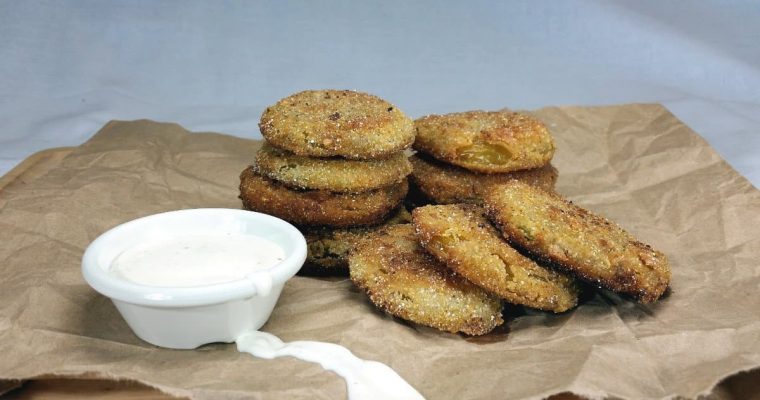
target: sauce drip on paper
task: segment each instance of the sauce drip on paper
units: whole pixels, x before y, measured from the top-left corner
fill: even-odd
[[[307,361],[318,363],[324,368],[334,372],[343,377],[346,382],[349,400],[382,400],[387,399],[410,400],[424,399],[425,398],[388,366],[379,362],[360,359],[345,347],[336,344],[312,341],[297,341],[285,343],[275,336],[265,332],[251,331],[240,336],[237,340],[237,347],[239,351],[249,353],[258,358],[271,359],[284,356],[291,356]]]

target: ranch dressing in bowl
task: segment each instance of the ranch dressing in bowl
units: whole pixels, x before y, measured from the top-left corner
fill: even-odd
[[[121,279],[141,285],[163,287],[190,287],[223,283],[243,279],[254,273],[274,266],[285,258],[285,252],[279,245],[263,237],[243,234],[231,235],[195,234],[169,237],[159,241],[152,241],[129,248],[116,257],[110,267],[110,273]]]

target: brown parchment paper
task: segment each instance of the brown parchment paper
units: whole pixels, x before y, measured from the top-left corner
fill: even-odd
[[[559,148],[554,162],[560,172],[559,191],[580,204],[612,219],[670,256],[673,272],[672,294],[654,305],[641,306],[608,293],[598,293],[573,311],[559,315],[509,308],[507,328],[481,338],[466,338],[404,323],[376,311],[349,281],[297,277],[289,281],[269,322],[262,328],[287,340],[323,340],[345,345],[361,357],[387,363],[429,399],[533,399],[568,390],[588,397],[659,398],[677,396],[694,397],[708,392],[722,377],[760,365],[760,193],[730,167],[702,140],[660,105],[628,105],[590,108],[568,107],[543,109],[534,113],[550,126]],[[71,153],[53,171],[22,185],[11,185],[0,194],[0,380],[24,379],[44,375],[74,376],[83,374],[140,381],[171,394],[203,399],[236,398],[271,399],[328,399],[345,397],[343,380],[318,366],[289,358],[267,361],[240,354],[230,344],[214,344],[190,351],[166,350],[146,344],[133,335],[110,301],[87,287],[80,274],[80,258],[88,243],[108,228],[137,217],[168,210],[199,207],[241,207],[237,197],[238,173],[251,161],[258,142],[216,134],[190,134],[177,125],[136,121],[109,123],[89,141]]]

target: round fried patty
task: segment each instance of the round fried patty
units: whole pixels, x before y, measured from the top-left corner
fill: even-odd
[[[661,296],[669,285],[671,273],[667,259],[664,254],[639,241],[616,224],[575,205],[556,194],[543,191],[517,181],[510,181],[485,194],[485,200],[488,216],[510,240],[531,253],[556,264],[567,271],[580,278],[619,293],[630,295],[643,303],[653,302]]]
[[[438,159],[476,172],[491,173],[509,172],[518,170],[542,167],[550,161],[554,153],[554,141],[544,124],[527,114],[505,111],[470,111],[443,115],[430,115],[414,121],[416,133],[414,148]]]
[[[321,157],[340,156],[352,159],[369,159],[387,156],[410,146],[414,140],[413,122],[404,113],[388,102],[370,94],[345,90],[310,90],[294,94],[283,99],[266,109],[261,118],[259,125],[262,135],[275,146],[288,150],[298,155]]]
[[[299,228],[306,238],[307,246],[307,257],[304,266],[300,269],[299,274],[317,276],[348,276],[348,253],[360,239],[373,232],[386,226],[411,222],[411,214],[402,206],[380,225],[361,227],[343,228],[321,227],[311,227]]]
[[[377,224],[383,221],[387,215],[401,203],[408,190],[407,180],[384,188],[360,193],[338,193],[322,190],[295,190],[257,174],[252,166],[241,172],[240,195],[244,208],[273,215],[298,225],[325,225],[340,227]]]
[[[392,315],[417,323],[453,333],[461,332],[471,335],[481,335],[487,333],[503,322],[501,315],[501,303],[497,298],[459,276],[435,260],[419,246],[413,228],[409,223],[387,227],[367,236],[359,242],[349,256],[350,277],[357,286],[365,290],[371,300],[376,306]]]
[[[553,191],[558,177],[558,171],[550,164],[537,168],[504,173],[486,174],[473,172],[466,169],[443,163],[434,159],[418,154],[410,158],[413,168],[411,182],[426,196],[432,201],[439,204],[467,203],[482,204],[482,193],[493,185],[516,179],[548,191]]]
[[[355,193],[379,188],[399,183],[411,172],[412,167],[406,155],[402,152],[395,153],[385,158],[369,160],[349,160],[342,158],[320,158],[301,156],[280,149],[265,143],[256,154],[255,166],[260,174],[294,188],[328,190],[335,192],[350,192]]]
[[[526,257],[510,246],[490,223],[483,214],[483,209],[475,205],[453,204],[420,207],[413,210],[413,223],[421,245],[432,255],[464,278],[512,303],[555,312],[562,312],[574,307],[578,300],[578,289],[573,280],[567,276],[543,267]]]

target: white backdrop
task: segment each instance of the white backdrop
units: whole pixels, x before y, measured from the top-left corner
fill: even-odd
[[[737,169],[760,187],[760,2],[693,1],[481,2],[336,1],[270,2],[196,2],[0,1],[0,175],[33,152],[49,147],[81,144],[108,120],[148,118],[179,123],[192,130],[222,132],[247,137],[260,137],[256,125],[264,107],[293,92],[310,88],[348,88],[371,92],[394,103],[411,116],[473,109],[534,108],[551,105],[594,105],[634,102],[661,102],[705,138]]]

